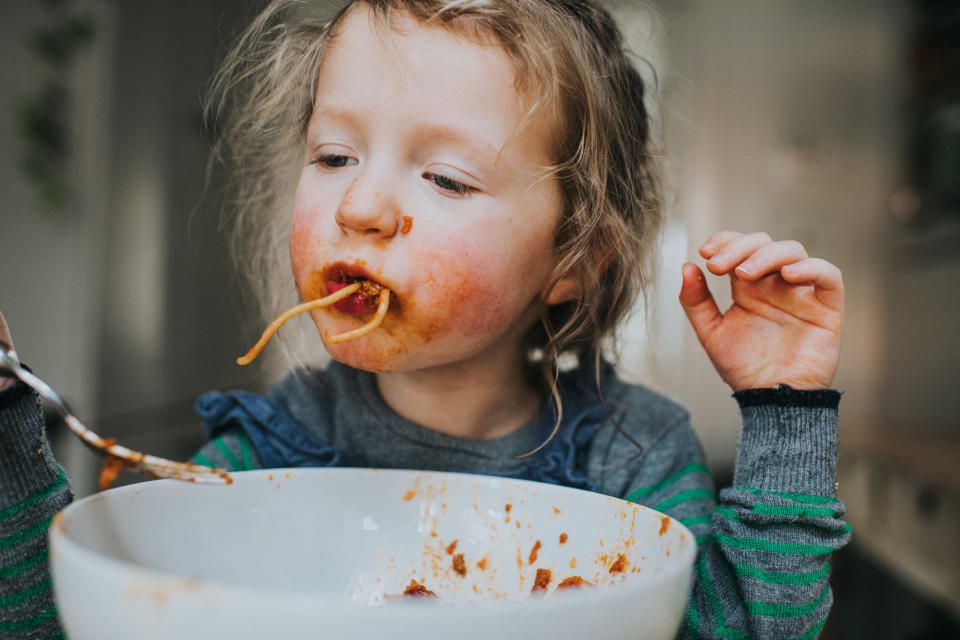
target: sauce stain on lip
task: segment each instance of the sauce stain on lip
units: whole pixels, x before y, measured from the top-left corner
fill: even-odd
[[[401,235],[407,235],[411,231],[413,224],[413,218],[409,216],[403,216],[403,224],[400,231]]]

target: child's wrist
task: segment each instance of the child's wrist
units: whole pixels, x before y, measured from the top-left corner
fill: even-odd
[[[831,496],[835,495],[838,430],[838,405],[841,393],[833,389],[801,390],[784,385],[775,387],[743,390],[734,394],[743,418],[743,428],[740,435],[737,460],[734,477],[735,486],[750,487],[763,490]]]

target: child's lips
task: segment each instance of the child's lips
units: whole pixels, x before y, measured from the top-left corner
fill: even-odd
[[[367,313],[375,308],[377,301],[375,298],[363,294],[362,290],[354,293],[334,303],[333,307],[343,313],[354,315],[361,315]],[[348,282],[333,280],[327,280],[326,285],[328,295],[348,286]]]
[[[339,262],[328,266],[324,271],[324,280],[327,296],[355,283],[360,283],[360,288],[356,291],[331,305],[338,311],[352,315],[362,315],[375,311],[379,304],[380,293],[386,287],[371,276],[364,265]]]

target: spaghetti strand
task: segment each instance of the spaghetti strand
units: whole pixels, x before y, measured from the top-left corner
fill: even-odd
[[[389,307],[390,297],[390,290],[383,288],[379,295],[379,305],[376,313],[369,323],[363,326],[353,330],[332,335],[327,338],[327,343],[338,343],[354,339],[370,333],[380,326],[383,320]]]
[[[287,310],[270,323],[254,346],[243,356],[236,360],[238,365],[245,366],[254,360],[262,351],[268,342],[279,329],[292,317],[304,312],[330,305],[352,294],[360,289],[361,283],[355,282],[325,297],[302,303]]]

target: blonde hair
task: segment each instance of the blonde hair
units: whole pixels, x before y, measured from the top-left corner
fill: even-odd
[[[540,363],[544,385],[562,411],[557,388],[561,354],[574,354],[582,364],[586,356],[598,357],[602,347],[651,282],[662,221],[656,153],[653,149],[644,80],[628,58],[621,35],[608,11],[586,0],[354,0],[330,16],[328,3],[275,0],[243,32],[213,80],[207,113],[217,124],[213,155],[232,169],[231,197],[233,256],[257,295],[267,318],[276,314],[293,288],[277,286],[289,278],[286,241],[296,168],[302,163],[307,125],[312,111],[320,62],[342,16],[353,4],[365,4],[388,26],[392,11],[402,11],[423,23],[439,24],[462,35],[500,43],[515,66],[518,89],[531,99],[527,118],[550,117],[557,121],[555,166],[549,167],[562,189],[565,205],[555,244],[557,265],[550,286],[574,274],[581,284],[580,296],[570,302],[549,306],[543,298],[540,307],[541,322],[529,333],[528,348]]]

